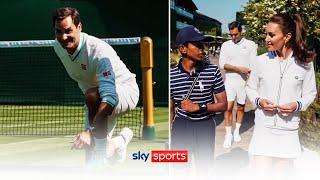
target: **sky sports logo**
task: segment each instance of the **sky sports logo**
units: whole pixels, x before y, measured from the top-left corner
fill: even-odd
[[[151,159],[151,162],[156,163],[160,163],[179,162],[188,162],[188,151],[186,150],[152,150],[151,153],[150,153],[143,152],[139,151],[135,153],[132,154],[132,160],[138,160],[146,162],[150,159],[149,158]],[[150,154],[151,154],[151,158],[150,155]]]

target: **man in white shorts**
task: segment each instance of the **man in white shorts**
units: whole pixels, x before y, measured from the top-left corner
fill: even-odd
[[[224,116],[226,132],[223,148],[230,148],[233,141],[237,142],[241,141],[241,137],[239,131],[241,124],[243,120],[244,113],[244,109],[246,97],[245,88],[246,81],[250,73],[250,68],[257,54],[257,45],[252,41],[245,39],[242,35],[242,28],[239,22],[235,21],[229,24],[229,32],[232,39],[223,43],[221,49],[219,61],[220,68],[225,70],[225,85],[228,103],[227,111],[225,111]],[[233,136],[232,133],[232,127],[233,117],[232,112],[235,100],[237,102],[236,125]]]
[[[80,19],[80,15],[76,9],[68,7],[56,9],[53,13],[53,23],[56,38],[55,42],[54,49],[71,78],[77,82],[84,95],[84,99],[86,106],[86,131],[75,136],[73,147],[77,149],[86,149],[92,156],[86,161],[90,165],[100,165],[105,163],[106,158],[116,154],[122,162],[125,158],[127,144],[131,141],[133,134],[129,128],[123,128],[118,137],[112,138],[112,134],[116,123],[115,119],[117,115],[122,114],[135,108],[138,102],[139,96],[139,91],[134,74],[130,72],[110,45],[97,38],[81,32],[82,26]]]

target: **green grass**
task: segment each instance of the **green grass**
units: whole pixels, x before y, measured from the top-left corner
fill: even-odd
[[[156,136],[157,139],[165,139],[167,140],[169,136],[168,132],[169,126],[169,117],[168,108],[166,107],[156,107],[154,111],[154,118],[155,122]]]
[[[0,135],[0,166],[12,167],[48,167],[52,168],[57,167],[82,167],[84,164],[84,152],[80,150],[71,150],[70,148],[72,136],[8,136]],[[123,170],[130,171],[133,169],[139,169],[143,170],[147,167],[155,172],[159,171],[159,166],[151,163],[147,163],[140,161],[132,161],[132,153],[139,151],[145,152],[149,152],[154,149],[165,149],[168,138],[168,107],[157,107],[154,111],[155,126],[156,134],[156,139],[151,141],[143,140],[136,138],[129,144],[127,153],[128,157],[127,161],[124,164],[115,166],[116,168],[112,167],[114,172]]]

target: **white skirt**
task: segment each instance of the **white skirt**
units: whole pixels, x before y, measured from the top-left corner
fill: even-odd
[[[301,154],[301,145],[299,140],[298,131],[298,130],[283,134],[275,133],[274,133],[269,129],[263,126],[263,124],[257,123],[256,124],[253,133],[251,141],[248,149],[249,155],[257,155],[274,157],[279,158],[296,158],[300,156]]]

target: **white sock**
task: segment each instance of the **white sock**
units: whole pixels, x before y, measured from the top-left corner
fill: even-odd
[[[241,123],[236,123],[235,131],[233,131],[239,134],[239,130],[241,126]]]
[[[98,138],[94,137],[95,143],[95,152],[94,157],[95,155],[95,161],[103,162],[106,157],[106,145],[107,143],[106,138],[100,139],[96,139]]]
[[[226,131],[226,135],[232,135],[231,130],[232,126],[227,126],[225,127]]]

